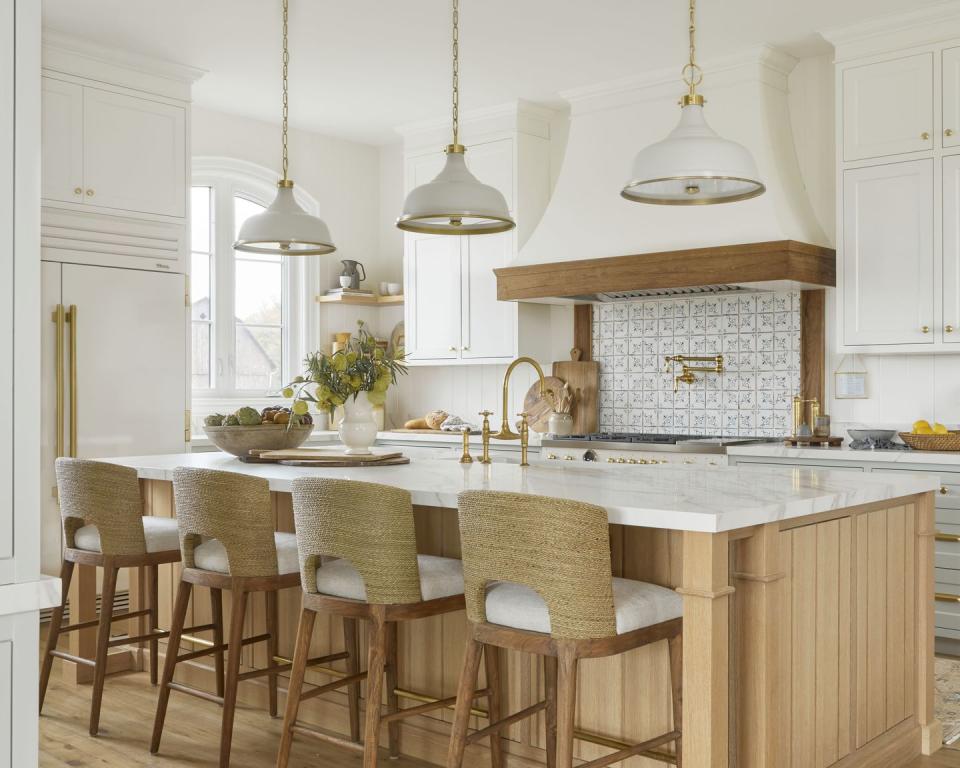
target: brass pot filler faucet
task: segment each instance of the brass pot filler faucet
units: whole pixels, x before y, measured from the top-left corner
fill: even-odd
[[[665,357],[665,363],[664,372],[674,372],[678,364],[682,367],[681,373],[674,376],[673,392],[678,392],[680,382],[690,385],[696,381],[695,373],[724,373],[724,355],[708,356],[697,356],[673,355]],[[712,366],[689,366],[689,362],[713,362]]]

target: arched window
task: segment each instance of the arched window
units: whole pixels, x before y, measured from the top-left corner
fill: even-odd
[[[246,399],[252,402],[275,395],[297,373],[311,339],[305,338],[311,294],[308,287],[316,284],[316,269],[313,258],[244,253],[232,247],[242,223],[268,206],[276,193],[276,173],[251,163],[225,158],[194,158],[191,204],[192,387],[195,399],[210,400]],[[316,201],[298,189],[298,201],[310,212],[316,211]]]

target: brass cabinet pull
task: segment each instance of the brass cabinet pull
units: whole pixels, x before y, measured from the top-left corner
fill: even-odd
[[[456,352],[457,350],[458,349],[454,346],[452,345],[448,347],[448,351],[452,352]]]
[[[925,141],[929,140],[930,136],[929,132],[925,131],[921,133],[920,138],[924,141]]]
[[[949,492],[948,488],[945,486],[941,486],[938,492],[942,495],[947,495]]]
[[[62,304],[57,304],[54,310],[52,319],[56,326],[55,349],[55,385],[56,389],[55,402],[56,441],[55,446],[56,457],[64,456],[64,338],[65,312]]]
[[[941,593],[937,592],[939,593],[935,593],[935,600],[938,601],[952,602],[956,602],[960,603],[960,595],[956,595],[948,593]]]
[[[953,129],[948,128],[944,130],[944,135],[947,137],[951,137],[954,133]]]
[[[923,325],[921,328],[921,332],[927,335],[930,331],[930,327],[927,325]]]
[[[69,396],[70,406],[70,423],[69,427],[70,443],[70,449],[69,456],[76,457],[78,449],[78,409],[77,376],[77,305],[71,305],[65,319],[70,325],[70,373],[69,377],[70,383],[70,392]]]
[[[82,195],[83,191],[84,190],[80,187],[75,187],[74,190],[74,194],[77,195]]]
[[[92,197],[95,195],[95,191],[91,188],[86,189],[86,194],[88,197]]]
[[[944,329],[946,334],[947,333],[953,333],[955,329],[953,325],[947,324]]]
[[[941,542],[960,543],[960,535],[937,532],[935,535],[935,540]]]

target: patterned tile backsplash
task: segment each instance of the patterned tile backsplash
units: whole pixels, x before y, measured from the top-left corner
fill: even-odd
[[[600,363],[600,430],[611,431],[778,437],[791,432],[792,397],[800,387],[800,292],[776,292],[708,296],[599,304],[593,307],[593,359]],[[664,371],[664,357],[676,354],[696,356],[723,354],[726,372],[698,374],[694,385],[681,384],[674,394],[673,374]]]

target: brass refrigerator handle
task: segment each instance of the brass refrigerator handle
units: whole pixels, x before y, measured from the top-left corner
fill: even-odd
[[[55,412],[56,432],[55,449],[56,457],[64,456],[64,336],[65,312],[62,304],[57,304],[54,310],[52,319],[56,326],[55,349],[55,376],[56,396]]]
[[[78,449],[77,376],[77,305],[70,305],[66,319],[70,326],[70,421],[69,429],[70,441],[70,457],[76,457]]]

